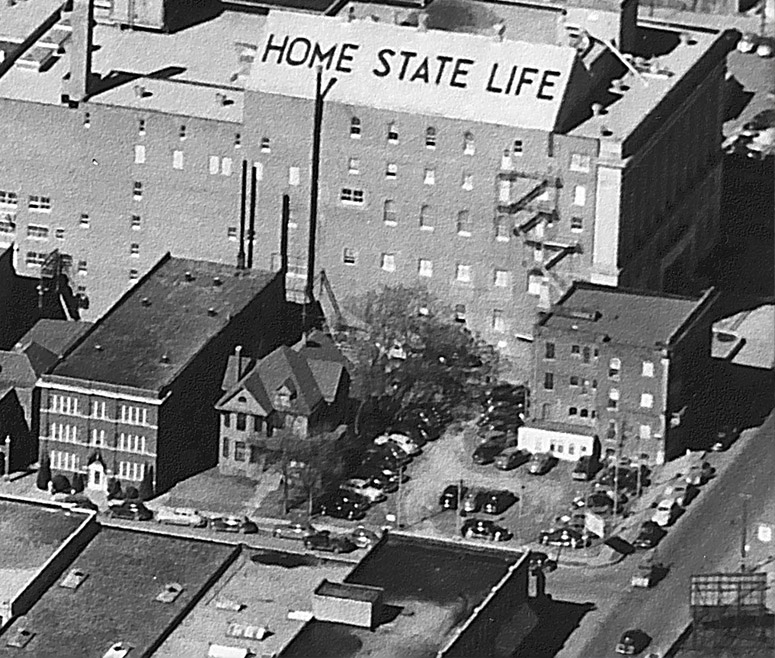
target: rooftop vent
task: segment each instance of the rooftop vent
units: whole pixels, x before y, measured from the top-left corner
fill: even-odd
[[[72,569],[59,584],[60,587],[74,590],[78,588],[85,580],[89,575],[81,569]]]
[[[611,87],[611,91],[618,94],[622,94],[631,88],[628,85],[624,84],[623,80],[619,78],[612,80]]]
[[[217,287],[222,285],[222,279],[219,277],[217,276],[213,278],[213,286]]]
[[[232,101],[225,93],[219,92],[216,95],[216,103],[222,106],[232,105],[234,101]]]
[[[6,642],[6,646],[14,648],[24,648],[31,640],[34,636],[36,634],[26,627],[27,618],[23,617],[19,617],[8,636]]]
[[[151,304],[151,300],[147,297],[143,297],[141,300],[141,302],[142,306],[147,307],[149,307]]]
[[[603,112],[603,105],[600,103],[593,103],[591,107],[592,112],[593,116],[599,116],[604,113]]]
[[[688,46],[692,46],[697,44],[697,41],[687,32],[682,32],[679,34],[680,44]]]
[[[313,613],[315,618],[321,621],[328,621],[373,629],[382,612],[383,588],[345,583],[339,583],[323,580],[313,593]]]
[[[168,364],[170,363],[170,359],[168,355],[167,354],[163,354],[160,358],[160,362],[163,364]]]
[[[137,84],[133,86],[133,90],[136,98],[144,98],[146,95],[146,89],[143,85]]]
[[[214,307],[210,307],[207,311],[208,316],[213,317],[217,316],[218,312]]]
[[[94,349],[97,351],[102,351],[103,348],[101,344],[95,344]]]
[[[601,136],[606,137],[608,137],[613,136],[614,132],[605,126],[601,126],[600,131]]]
[[[135,646],[126,642],[115,642],[104,655],[103,658],[126,658]]]
[[[189,282],[193,281],[195,277],[191,271],[186,271],[184,275],[185,280]]]
[[[503,23],[498,22],[493,27],[493,35],[496,42],[502,42],[504,38],[506,27],[507,26]]]
[[[421,32],[426,32],[428,28],[428,14],[424,12],[418,13],[417,19],[418,21],[417,30]]]
[[[571,318],[589,321],[597,321],[602,317],[602,313],[600,311],[583,308],[575,308],[559,306],[556,310],[556,314],[563,317]]]
[[[174,602],[184,590],[184,588],[181,584],[174,582],[165,585],[163,590],[155,598],[156,601],[169,604]]]

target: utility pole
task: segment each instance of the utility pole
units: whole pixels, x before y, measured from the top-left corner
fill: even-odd
[[[314,277],[317,223],[318,215],[318,204],[320,157],[323,110],[325,97],[337,80],[335,77],[330,78],[324,90],[322,84],[322,66],[318,65],[316,69],[316,89],[314,107],[313,138],[310,193],[310,209],[309,232],[308,260],[306,294],[307,298],[306,303],[311,303],[314,298]]]
[[[642,473],[641,452],[640,443],[641,439],[639,431],[636,438],[637,444],[637,454],[638,456],[636,464],[637,470],[636,476],[637,478],[637,497],[640,498],[641,497],[642,483]]]
[[[752,497],[751,494],[740,493],[743,503],[742,514],[741,537],[741,549],[740,547],[741,564],[740,568],[741,572],[745,572],[748,548],[747,543],[748,540],[747,535],[748,513],[748,500]]]

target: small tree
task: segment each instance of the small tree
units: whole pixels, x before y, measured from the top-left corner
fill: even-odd
[[[130,485],[125,489],[124,496],[125,500],[136,500],[140,498],[140,493],[136,487]]]
[[[107,489],[108,499],[115,499],[120,497],[121,493],[121,485],[120,481],[115,478],[109,478],[107,484]]]
[[[151,499],[154,495],[153,474],[153,466],[147,466],[144,476],[139,489],[139,496],[144,501]]]
[[[57,474],[52,477],[52,489],[53,493],[70,493],[72,487],[70,482],[68,478],[61,474]]]
[[[81,473],[75,473],[72,480],[72,489],[74,493],[82,493],[85,488],[85,484],[83,476]]]
[[[50,459],[47,453],[43,455],[40,461],[40,465],[38,470],[36,484],[37,488],[47,492],[51,477]]]

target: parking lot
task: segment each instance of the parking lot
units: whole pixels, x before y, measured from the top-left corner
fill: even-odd
[[[422,454],[417,456],[407,468],[409,480],[402,485],[401,492],[392,494],[386,502],[374,506],[368,513],[366,522],[378,525],[396,525],[385,520],[387,515],[398,515],[397,522],[404,528],[438,536],[454,536],[458,531],[455,511],[442,511],[439,505],[439,496],[447,485],[463,481],[464,486],[509,490],[521,499],[500,515],[494,516],[479,514],[473,516],[491,519],[514,533],[513,543],[524,543],[536,540],[541,530],[549,527],[556,516],[566,510],[575,496],[584,492],[589,487],[585,483],[572,480],[570,473],[574,463],[559,462],[548,474],[540,476],[528,474],[526,464],[510,471],[500,471],[492,465],[478,466],[473,463],[471,455],[479,443],[472,422],[464,426],[450,428],[444,436],[437,441],[426,445]]]

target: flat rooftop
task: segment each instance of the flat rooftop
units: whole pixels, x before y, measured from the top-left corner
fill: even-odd
[[[589,332],[610,336],[611,341],[653,348],[658,341],[667,345],[673,334],[679,329],[702,300],[697,298],[610,287],[583,282],[576,282],[567,294],[539,324],[554,330]]]
[[[44,564],[79,528],[88,518],[87,514],[69,513],[56,506],[49,506],[0,498],[0,600],[12,600],[29,582]]]
[[[132,654],[148,655],[152,646],[190,604],[236,549],[229,545],[115,528],[102,527],[99,533],[73,562],[65,575],[73,568],[86,572],[86,578],[77,589],[68,589],[55,584],[35,603],[26,615],[22,625],[35,635],[24,648],[9,648],[0,638],[0,656],[30,655],[36,658],[101,658],[114,643],[123,642],[133,645]],[[155,601],[156,597],[171,582],[184,588],[171,604]]]
[[[384,543],[372,550],[343,582],[384,588],[383,603],[387,606],[388,619],[373,631],[344,624],[314,620],[306,625],[281,655],[285,658],[351,658],[363,656],[378,658],[433,656],[448,638],[450,630],[468,616],[490,591],[524,555],[515,551],[476,547],[391,534]]]
[[[276,275],[262,270],[239,270],[233,266],[204,261],[171,257],[167,255],[99,320],[92,328],[52,370],[49,376],[75,379],[153,391],[159,391],[176,377],[205,346],[228,325],[229,321],[238,314],[266,288]]]
[[[734,364],[765,369],[775,369],[775,305],[771,304],[742,312],[714,323],[713,328],[712,357],[726,359]]]
[[[310,556],[277,552],[245,549],[237,560],[231,565],[153,655],[158,657],[179,658],[186,656],[205,656],[210,643],[257,650],[258,655],[275,655],[305,626],[303,621],[287,619],[289,610],[311,611],[313,590],[318,583],[325,579],[341,581],[352,568],[352,564]],[[244,627],[261,625],[273,633],[262,641],[226,634],[233,623]],[[230,603],[239,604],[240,610],[227,608]]]

